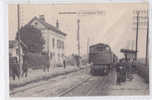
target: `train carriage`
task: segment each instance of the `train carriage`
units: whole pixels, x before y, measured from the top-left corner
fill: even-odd
[[[91,70],[91,74],[99,74],[103,75],[108,74],[110,70],[114,60],[113,58],[114,54],[113,54],[109,45],[100,43],[98,44],[96,44],[89,47],[89,62],[92,63]]]

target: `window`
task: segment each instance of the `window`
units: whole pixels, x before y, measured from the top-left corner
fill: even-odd
[[[64,58],[64,54],[62,54],[62,58]]]
[[[61,47],[61,41],[59,40],[57,40],[57,48],[60,49]]]
[[[60,54],[58,54],[58,60],[60,60]]]
[[[53,57],[53,55],[51,51],[50,53],[50,59],[54,58]]]
[[[55,58],[55,53],[53,51],[52,56],[52,58]]]
[[[55,48],[55,40],[56,39],[52,38],[52,47]]]
[[[64,42],[59,40],[59,44],[58,44],[60,49],[64,49]]]
[[[16,55],[20,55],[20,48],[17,48],[16,51]]]
[[[9,57],[13,56],[11,55],[13,54],[9,52]]]
[[[63,47],[63,42],[61,40],[60,45],[61,50]]]
[[[110,48],[108,47],[104,48],[108,51],[110,51]]]
[[[60,41],[60,46],[61,50],[63,47],[63,43],[64,42]]]
[[[59,40],[57,40],[57,48],[59,48]]]
[[[64,49],[64,42],[62,42],[62,49]]]
[[[57,40],[57,48],[60,49],[64,49],[64,42],[60,40]]]
[[[61,50],[62,46],[62,41],[59,41],[59,47]]]
[[[39,23],[36,22],[33,24],[37,25]]]
[[[60,41],[60,47],[62,50],[62,41]]]

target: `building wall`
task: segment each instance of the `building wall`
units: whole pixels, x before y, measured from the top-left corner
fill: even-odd
[[[50,30],[44,30],[42,31],[43,35],[43,38],[44,36],[46,43],[45,41],[45,46],[44,51],[47,52],[49,51],[50,56],[50,60],[51,60],[57,63],[57,64],[61,64],[63,62],[64,54],[64,41],[65,37],[61,35]]]
[[[49,52],[50,60],[50,62],[54,62],[56,64],[62,64],[64,56],[64,47],[63,49],[64,45],[64,42],[65,36],[64,36],[53,31],[45,28],[39,21],[35,20],[30,24],[32,25],[36,28],[41,30],[42,34],[43,38],[44,36],[45,43],[44,47],[43,52]],[[63,45],[62,48],[59,48],[59,45],[61,44]],[[61,42],[63,43],[58,43]]]

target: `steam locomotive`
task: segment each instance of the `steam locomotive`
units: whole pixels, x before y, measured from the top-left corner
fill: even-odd
[[[109,45],[101,43],[93,45],[92,44],[89,48],[89,63],[91,63],[91,69],[90,73],[94,75],[96,74],[107,75],[110,71],[112,69],[112,65],[116,62],[117,62],[118,58],[117,57],[112,51]]]

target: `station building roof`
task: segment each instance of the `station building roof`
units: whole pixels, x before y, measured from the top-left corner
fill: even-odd
[[[31,24],[34,20],[38,20],[40,23],[44,25],[46,29],[49,29],[61,35],[66,36],[67,34],[63,32],[56,27],[48,23],[44,20],[42,20],[39,18],[35,16],[36,17],[31,18],[33,19],[27,24]]]

